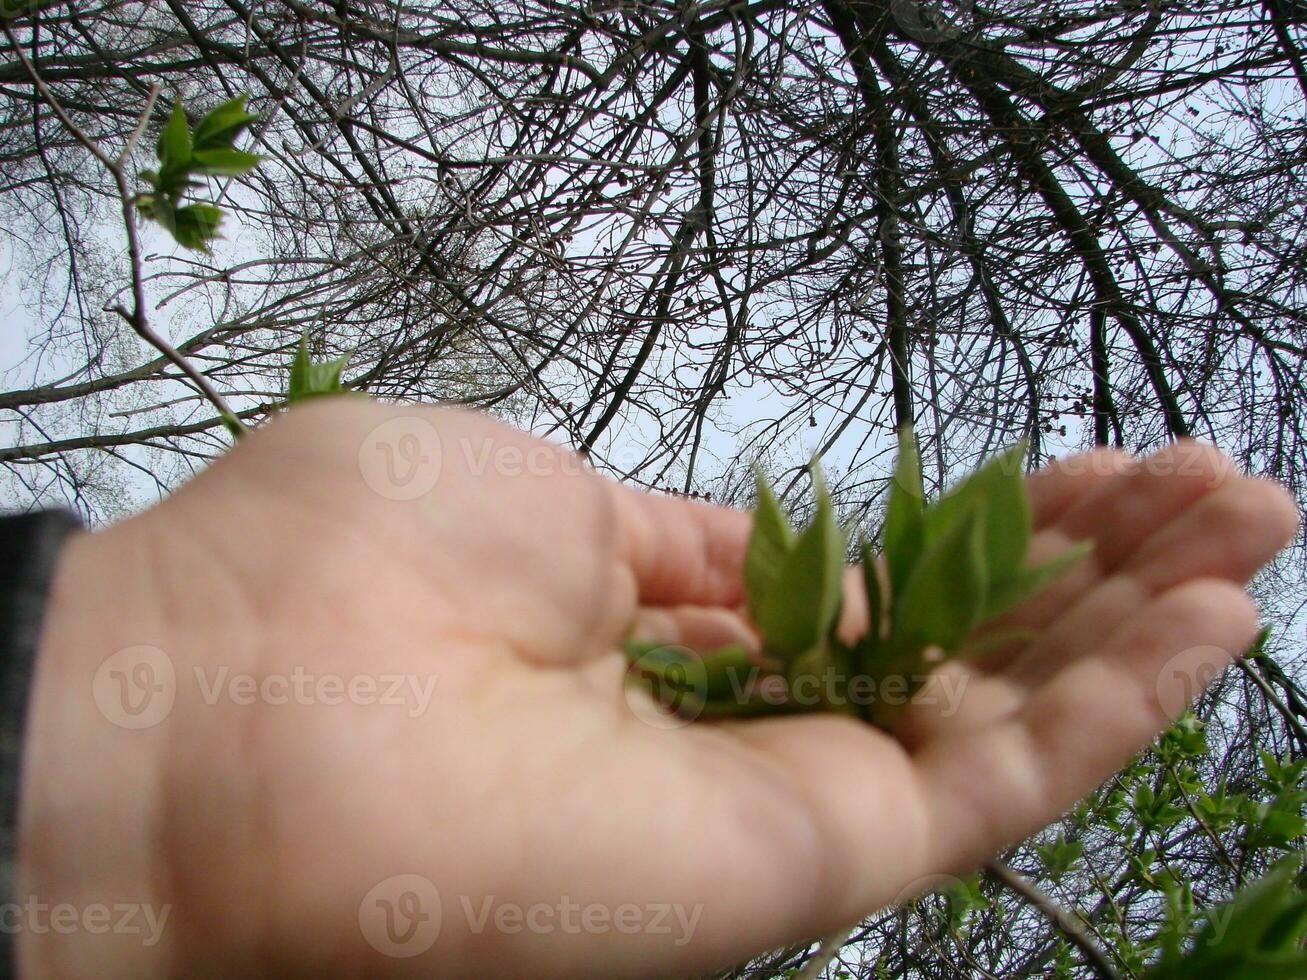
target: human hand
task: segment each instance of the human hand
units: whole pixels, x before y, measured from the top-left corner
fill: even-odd
[[[1206,681],[1252,639],[1255,614],[1240,585],[1293,534],[1295,510],[1274,484],[1241,478],[1214,450],[1180,443],[1143,462],[1105,451],[1061,462],[1030,479],[1038,560],[1085,536],[1098,543],[1093,557],[1007,619],[1039,630],[1029,645],[943,675],[966,686],[955,712],[920,703],[907,711],[894,738],[846,717],[810,716],[687,726],[649,725],[642,692],[624,689],[621,644],[633,622],[669,641],[706,645],[741,631],[739,569],[750,520],[736,511],[640,493],[603,479],[563,452],[474,413],[325,399],[264,427],[157,508],[116,528],[72,540],[59,568],[32,695],[23,795],[20,893],[76,905],[142,902],[171,912],[156,945],[122,933],[22,933],[20,951],[27,974],[620,975],[687,975],[725,966],[771,946],[827,932],[897,899],[931,873],[964,871],[1049,822],[1119,767],[1169,720],[1169,669]],[[391,677],[402,679],[399,704],[379,703]],[[844,628],[856,633],[860,610],[850,601]],[[292,678],[316,678],[299,698]]]

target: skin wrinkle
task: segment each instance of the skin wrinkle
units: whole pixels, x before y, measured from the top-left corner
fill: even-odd
[[[596,515],[598,520],[597,537],[609,555],[608,562],[595,562],[596,578],[588,593],[602,597],[599,602],[581,605],[593,615],[582,624],[579,631],[587,660],[594,659],[608,650],[607,637],[616,628],[627,628],[625,620],[632,619],[639,592],[629,562],[622,560],[622,522],[618,515],[618,505],[607,488],[609,484],[599,478],[587,467],[581,482],[587,495],[593,498],[595,506],[586,509]],[[582,457],[570,454],[578,465],[583,463]]]
[[[169,758],[155,759],[156,778],[151,781],[156,792],[148,811],[157,816],[149,836],[157,841],[156,849],[157,859],[147,872],[151,893],[168,895],[183,894],[184,875],[180,874],[182,849],[176,846],[173,830],[173,812],[166,789],[171,783]],[[148,534],[141,536],[137,549],[139,572],[150,582],[143,594],[159,598],[167,595],[170,578],[165,571],[167,563],[164,559],[166,543],[153,536]],[[172,968],[177,967],[184,943],[169,944],[169,955]],[[167,622],[166,604],[156,599],[156,611],[159,615],[159,622]],[[183,919],[179,915],[178,926]]]
[[[237,729],[225,728],[219,758],[228,758],[233,752],[245,762],[229,768],[245,777],[240,795],[246,802],[243,821],[223,825],[224,835],[240,828],[244,844],[237,847],[245,853],[265,855],[267,860],[252,863],[263,871],[260,883],[240,896],[238,908],[244,920],[264,924],[264,928],[252,935],[250,951],[256,962],[266,966],[273,962],[268,952],[275,948],[276,909],[287,907],[276,866],[276,853],[271,832],[272,792],[258,762],[265,756],[254,748],[262,742],[260,731],[273,716],[252,712],[237,712]],[[175,890],[168,893],[176,896],[174,916],[178,929],[197,936],[213,929],[223,918],[202,912],[187,928],[187,912],[194,907],[187,897],[205,894],[204,874],[187,874],[197,849],[189,813],[195,794],[183,791],[168,805],[166,798],[160,802],[159,850],[165,877]],[[181,522],[180,527],[173,526],[167,541],[147,535],[159,595],[166,595],[177,582],[159,572],[166,565],[162,556],[187,542],[208,568],[228,570],[225,580],[232,586],[230,594],[252,611],[248,616],[229,609],[225,622],[237,628],[259,622],[257,590],[248,589],[228,565],[212,559],[213,551],[197,541],[206,528],[203,522]],[[182,739],[166,739],[162,785],[187,786],[195,780],[205,783],[212,777],[178,752],[189,743]],[[259,665],[267,659],[268,651],[261,643],[241,644],[241,649],[258,651],[254,660],[244,665],[251,674],[263,677],[268,671]],[[193,703],[178,700],[172,716],[176,723],[183,722]],[[185,678],[184,669],[179,671],[179,681]]]
[[[838,880],[840,863],[830,847],[822,845],[832,839],[823,830],[825,808],[817,805],[811,794],[795,776],[791,767],[755,741],[758,732],[746,724],[727,722],[717,727],[705,726],[705,738],[720,736],[719,747],[734,754],[740,753],[748,757],[754,766],[773,777],[765,783],[768,793],[790,801],[787,809],[800,817],[797,836],[795,823],[786,820],[787,834],[792,847],[783,852],[791,870],[785,881],[794,888],[789,899],[798,908],[811,908],[829,900],[832,880]],[[761,725],[777,725],[800,719],[777,719]],[[835,892],[846,904],[848,897],[843,890]],[[847,867],[842,874],[847,877]]]

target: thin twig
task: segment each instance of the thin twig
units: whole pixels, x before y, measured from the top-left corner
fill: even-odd
[[[1304,751],[1307,751],[1307,732],[1302,723],[1292,711],[1275,692],[1268,682],[1257,669],[1252,666],[1248,657],[1238,659],[1238,664],[1244,673],[1257,685],[1261,692],[1282,717],[1297,738]]]
[[[995,860],[986,865],[986,871],[1007,888],[1018,895],[1048,918],[1060,932],[1081,951],[1088,963],[1103,980],[1120,980],[1119,975],[1107,956],[1085,930],[1076,918],[1028,880],[1000,861]]]
[[[89,151],[107,168],[113,172],[116,168],[115,161],[108,156],[99,145],[84,132],[72,119],[38,73],[37,69],[19,43],[7,22],[0,21],[0,25],[19,59],[32,79],[37,91],[50,107],[70,134]]]
[[[1200,814],[1182,783],[1174,763],[1168,761],[1166,765],[1169,773],[1188,811],[1204,833],[1214,845],[1221,859],[1236,876],[1236,887],[1243,888],[1243,869],[1236,864],[1224,843]]]
[[[127,239],[132,282],[133,310],[118,304],[109,308],[124,319],[135,332],[192,381],[215,407],[228,426],[245,428],[238,416],[204,375],[148,324],[142,256],[137,228],[136,202],[125,168],[132,151],[147,127],[160,91],[159,83],[152,83],[146,105],[119,155],[115,158],[109,156],[98,143],[79,127],[41,77],[34,64],[24,51],[7,23],[0,22],[5,35],[30,76],[37,91],[71,135],[105,167],[113,178],[118,191]]]
[[[152,114],[160,92],[160,84],[156,82],[150,86],[146,105],[139,117],[137,124],[115,161],[115,169],[122,172],[126,163],[144,131]]]

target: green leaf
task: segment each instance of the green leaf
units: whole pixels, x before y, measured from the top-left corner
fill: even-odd
[[[982,911],[991,907],[992,903],[982,892],[979,875],[974,874],[965,879],[961,879],[941,890],[940,894],[945,899],[950,921],[951,928],[955,930],[960,928],[968,914],[977,911]]]
[[[819,471],[813,470],[817,493],[817,507],[812,523],[802,532],[786,556],[771,588],[754,614],[755,622],[763,634],[766,651],[787,661],[817,646],[825,639],[837,616],[842,598],[842,583],[845,564],[845,539],[835,520],[832,504]]]
[[[1083,844],[1077,840],[1068,840],[1064,834],[1059,834],[1053,841],[1046,845],[1036,844],[1034,846],[1036,852],[1045,866],[1047,875],[1056,883],[1073,867],[1083,854]]]
[[[294,403],[316,397],[345,392],[340,375],[350,359],[349,355],[319,363],[312,362],[309,356],[307,342],[307,333],[304,333],[291,368],[287,394],[287,403]]]
[[[923,546],[924,522],[924,497],[919,450],[911,427],[905,426],[900,429],[898,437],[899,445],[895,471],[891,484],[882,534],[882,546],[888,570],[892,601],[896,604]]]
[[[209,150],[230,148],[236,137],[254,121],[258,119],[259,115],[247,112],[245,107],[248,95],[242,94],[217,106],[204,116],[194,128],[193,137],[196,150]]]
[[[867,639],[877,645],[882,635],[883,593],[874,555],[873,556],[869,542],[863,541],[859,547],[868,612],[868,622]]]
[[[227,431],[232,435],[234,439],[240,439],[248,433],[248,430],[238,417],[233,415],[224,413],[221,417],[222,424]]]
[[[153,220],[171,229],[171,206],[154,195],[150,194],[140,194],[135,201],[138,214],[144,219]],[[166,208],[169,214],[167,218],[161,217],[161,210]]]
[[[1188,952],[1169,945],[1156,967],[1145,975],[1146,980],[1298,980],[1307,975],[1307,954],[1302,951],[1303,934],[1307,929],[1307,897],[1293,883],[1302,857],[1294,857],[1280,863],[1265,877],[1242,891],[1222,907],[1206,912],[1204,926],[1198,931]]]
[[[684,647],[657,642],[628,641],[625,646],[629,669],[628,678],[646,689],[657,703],[673,711],[694,716],[701,711],[706,699],[706,673],[703,659]]]
[[[1246,658],[1254,660],[1265,659],[1266,656],[1265,647],[1270,637],[1270,627],[1263,627],[1259,631],[1254,640],[1245,654]]]
[[[162,181],[166,188],[185,172],[191,162],[192,144],[188,121],[180,100],[173,103],[171,113],[159,136],[156,146],[156,151],[161,165]]]
[[[754,511],[752,529],[745,557],[743,573],[748,607],[752,617],[757,621],[787,556],[794,546],[794,533],[783,511],[761,471],[757,471],[755,475],[757,486],[757,505]]]
[[[987,596],[987,580],[984,547],[984,511],[973,509],[965,513],[924,552],[912,571],[891,624],[895,640],[908,648],[935,645],[951,652],[960,646],[980,620]]]
[[[1273,805],[1267,809],[1260,822],[1250,834],[1252,846],[1289,847],[1292,841],[1302,836],[1307,829],[1307,820],[1300,812],[1277,805]]]
[[[730,645],[702,654],[702,660],[705,677],[706,696],[713,700],[736,699],[738,691],[746,689],[749,679],[756,669],[748,649],[740,645]]]
[[[955,523],[962,513],[972,508],[983,511],[985,534],[984,548],[990,581],[996,585],[1015,575],[1025,559],[1031,536],[1032,516],[1027,496],[1023,468],[1026,444],[1022,441],[992,458],[979,469],[933,504],[926,508],[924,519],[924,541],[928,545]]]
[[[1261,948],[1274,953],[1287,953],[1296,951],[1307,929],[1307,895],[1299,891],[1292,899],[1284,903],[1281,909],[1271,920],[1261,938]]]
[[[218,229],[224,214],[221,209],[211,204],[197,203],[173,209],[171,213],[172,223],[170,229],[177,242],[185,247],[205,252],[209,251],[208,242],[218,237]],[[168,227],[167,223],[160,219],[161,223]]]
[[[264,158],[258,155],[235,149],[207,149],[194,151],[192,158],[194,171],[212,176],[239,176],[256,168]]]
[[[1019,570],[1008,578],[994,584],[988,596],[983,615],[988,618],[1015,607],[1042,590],[1071,568],[1085,559],[1094,550],[1094,541],[1079,541],[1054,558],[1040,565]]]

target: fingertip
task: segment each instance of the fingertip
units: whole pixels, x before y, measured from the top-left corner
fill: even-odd
[[[1250,481],[1258,487],[1264,496],[1265,519],[1268,527],[1280,542],[1280,547],[1284,547],[1299,534],[1302,524],[1302,515],[1296,500],[1288,490],[1279,482],[1269,478],[1259,477]]]
[[[619,529],[619,558],[629,564],[637,581],[640,604],[648,606],[665,605],[736,606],[743,600],[742,565],[752,522],[747,513],[711,503],[677,498],[648,492],[604,479],[615,505]]]

